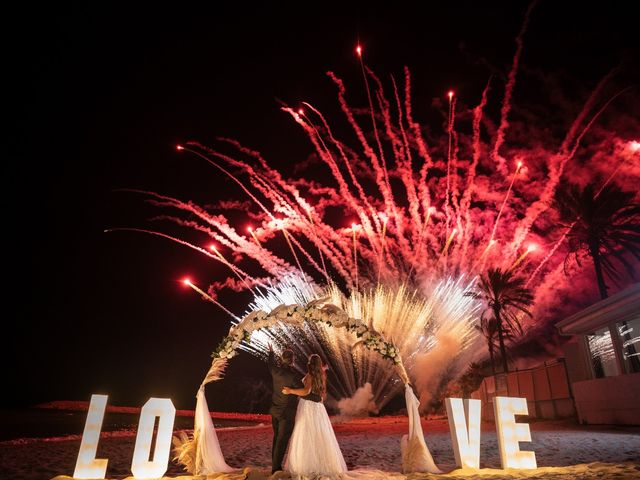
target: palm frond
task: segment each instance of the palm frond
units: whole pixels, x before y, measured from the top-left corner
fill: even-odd
[[[222,378],[227,365],[227,359],[216,357],[212,362],[212,364],[201,385],[205,385],[211,382],[216,381]]]
[[[174,461],[183,466],[187,472],[194,476],[196,467],[196,458],[197,444],[193,435],[188,435],[184,432],[178,432],[178,436],[173,436],[172,442],[174,446]]]
[[[606,285],[604,276],[613,283],[619,283],[623,278],[619,270],[622,266],[625,274],[634,277],[637,267],[630,262],[628,257],[632,257],[636,263],[640,260],[640,205],[635,200],[636,192],[624,192],[612,183],[598,192],[592,183],[581,190],[575,186],[568,187],[558,192],[556,199],[562,218],[561,225],[571,224],[575,226],[567,233],[568,241],[568,250],[565,259],[565,274],[568,274],[568,262],[573,259],[581,267],[581,258],[588,255],[594,258],[594,266],[600,283]],[[598,264],[602,267],[602,273],[598,269]]]

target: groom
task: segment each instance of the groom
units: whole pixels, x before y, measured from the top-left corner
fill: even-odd
[[[294,355],[291,350],[285,349],[282,353],[280,365],[275,364],[273,351],[270,344],[268,359],[268,363],[273,382],[272,404],[269,412],[272,417],[273,436],[272,451],[272,473],[283,470],[282,463],[294,426],[298,399],[298,395],[284,395],[282,391],[283,387],[298,388],[303,388],[299,373],[293,369]]]

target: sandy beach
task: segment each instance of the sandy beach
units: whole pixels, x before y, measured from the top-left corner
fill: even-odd
[[[483,424],[481,443],[481,471],[456,471],[447,421],[443,419],[422,420],[426,441],[436,462],[446,475],[401,475],[400,438],[407,430],[407,417],[382,417],[344,421],[333,425],[349,468],[354,471],[348,477],[425,479],[430,478],[480,478],[484,479],[505,478],[640,478],[640,427],[583,427],[570,421],[543,421],[531,423],[532,443],[521,443],[521,450],[535,450],[539,469],[532,471],[501,471],[494,424]],[[69,478],[73,472],[80,442],[79,434],[52,438],[22,438],[0,442],[0,478],[7,479],[40,480]],[[271,426],[263,423],[252,426],[226,427],[218,429],[221,446],[228,464],[239,469],[237,473],[220,476],[231,480],[243,478],[268,478],[270,469]],[[135,430],[103,432],[98,449],[98,458],[109,458],[107,478],[120,479],[131,476],[130,467],[135,439]],[[180,466],[171,461],[165,477],[177,477],[187,475]]]

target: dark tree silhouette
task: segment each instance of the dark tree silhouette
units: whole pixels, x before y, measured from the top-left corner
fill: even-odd
[[[505,341],[511,333],[523,333],[517,314],[521,312],[531,316],[529,308],[533,303],[533,293],[524,286],[524,279],[515,276],[512,270],[504,271],[498,268],[490,268],[486,274],[481,276],[475,291],[470,294],[475,298],[481,299],[486,303],[487,307],[481,319],[488,311],[492,313],[495,324],[504,372],[508,373],[508,366]]]
[[[640,262],[640,205],[634,201],[635,193],[622,191],[614,185],[610,185],[597,192],[591,183],[581,190],[576,187],[570,187],[559,193],[557,199],[562,215],[568,223],[564,225],[568,230],[568,238],[569,252],[565,262],[574,259],[580,265],[583,258],[587,256],[591,258],[601,298],[608,298],[608,288],[605,277],[615,283],[622,277],[618,269],[621,265],[631,277],[635,277],[635,266],[630,256]]]
[[[482,335],[487,343],[488,350],[491,364],[492,374],[496,374],[495,365],[495,351],[497,339],[497,323],[494,317],[486,317],[483,315],[480,320],[480,324],[475,327]]]

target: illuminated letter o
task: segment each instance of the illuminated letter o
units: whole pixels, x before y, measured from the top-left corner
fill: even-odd
[[[140,418],[131,469],[135,479],[152,479],[161,478],[167,470],[170,453],[172,433],[176,410],[170,399],[150,398],[142,408]],[[149,460],[155,420],[159,416],[159,422],[153,459]]]

